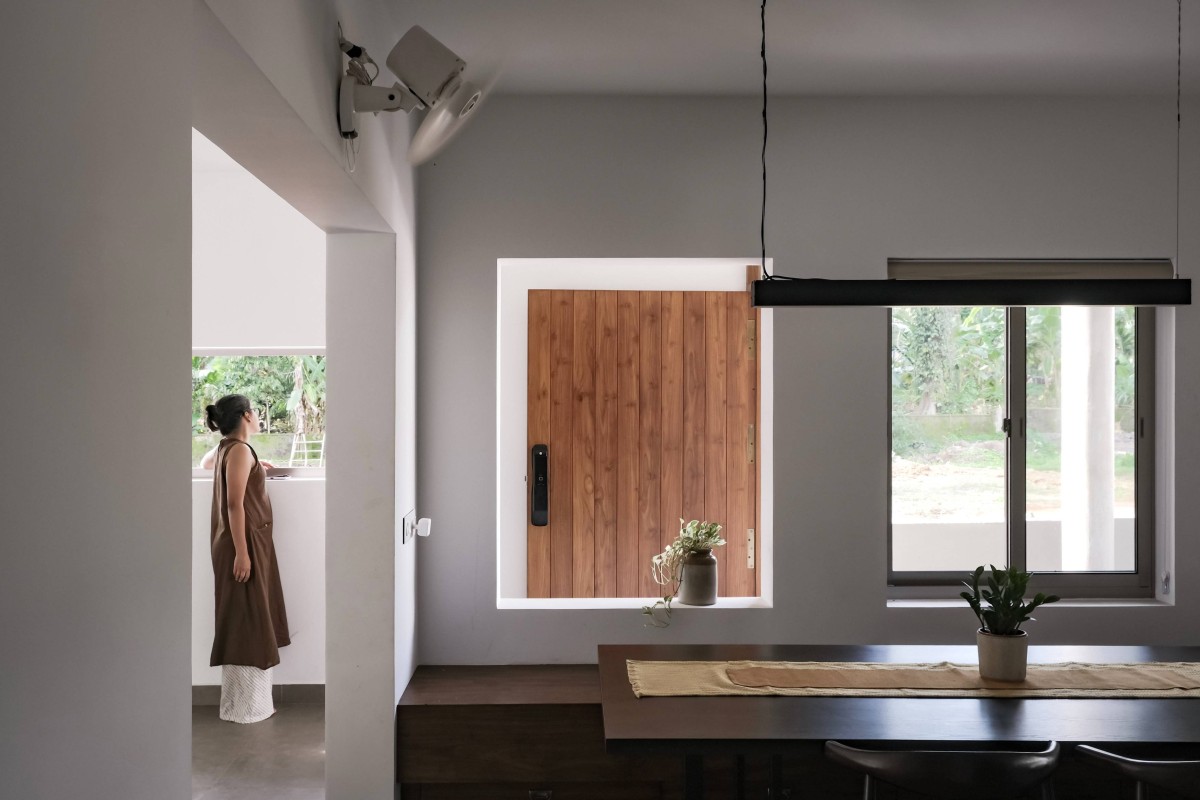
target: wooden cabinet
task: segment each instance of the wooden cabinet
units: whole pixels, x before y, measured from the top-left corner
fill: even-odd
[[[661,783],[624,781],[620,782],[580,783],[546,782],[468,784],[445,784],[403,785],[402,790],[402,800],[663,800],[663,789]]]
[[[522,800],[672,800],[681,796],[682,765],[679,759],[659,756],[613,756],[605,752],[597,667],[593,665],[538,666],[419,667],[397,710],[397,770],[403,798],[422,800],[504,800],[511,798]]]
[[[427,783],[585,782],[626,781],[633,775],[664,779],[677,777],[681,767],[673,760],[608,755],[605,751],[600,705],[579,704],[402,706],[398,716],[401,782],[406,783]]]

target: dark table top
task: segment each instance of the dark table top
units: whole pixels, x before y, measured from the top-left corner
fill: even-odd
[[[1200,743],[1200,699],[900,698],[749,696],[719,697],[635,697],[628,681],[625,660],[755,660],[782,661],[941,662],[976,663],[975,646],[639,645],[600,645],[599,662],[604,729],[608,752],[732,753],[785,752],[802,743],[820,743],[832,739],[857,742],[946,744],[971,741],[1010,743],[1056,740],[1062,743]],[[1200,647],[1150,647],[1034,646],[1028,651],[1031,664],[1073,661],[1100,663],[1130,663],[1164,661],[1200,662]]]

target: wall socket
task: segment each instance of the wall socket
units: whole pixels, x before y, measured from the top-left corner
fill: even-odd
[[[415,514],[415,510],[409,510],[405,515],[402,522],[402,545],[407,543],[416,536],[416,532],[417,522]]]

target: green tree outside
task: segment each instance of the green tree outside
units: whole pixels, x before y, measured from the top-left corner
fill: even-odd
[[[289,460],[293,435],[300,433],[309,438],[323,439],[325,431],[325,356],[297,355],[293,356],[199,356],[192,359],[192,399],[193,465],[198,465],[200,458],[219,440],[219,435],[209,431],[205,423],[206,407],[228,393],[246,395],[258,410],[264,431],[251,441],[261,457],[282,466]]]
[[[953,473],[964,487],[974,480],[993,489],[999,485],[987,477],[1006,467],[999,424],[1005,409],[1006,311],[1003,307],[910,307],[893,309],[891,362],[892,398],[892,454],[897,458],[894,489],[910,489],[912,508],[924,507],[935,481],[948,481]],[[1026,312],[1026,405],[1028,416],[1026,459],[1028,489],[1031,502],[1057,503],[1061,456],[1060,427],[1062,375],[1062,316],[1060,307],[1027,307]],[[1119,502],[1132,499],[1135,466],[1132,443],[1136,390],[1136,308],[1118,307],[1114,309],[1115,344],[1114,363],[1115,389],[1114,430],[1119,442],[1114,464]]]

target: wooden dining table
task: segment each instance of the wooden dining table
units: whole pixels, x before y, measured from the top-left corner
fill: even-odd
[[[1200,698],[1085,698],[701,696],[635,697],[629,680],[626,660],[667,661],[817,661],[897,663],[977,663],[975,646],[909,645],[599,645],[598,652],[605,745],[609,753],[671,753],[685,758],[685,794],[688,800],[703,798],[703,756],[708,755],[777,755],[835,740],[889,746],[950,747],[979,742],[981,746],[1016,745],[1054,740],[1064,744],[1200,744]],[[1083,662],[1090,663],[1200,662],[1200,647],[1168,646],[1034,646],[1029,649],[1029,663]]]

